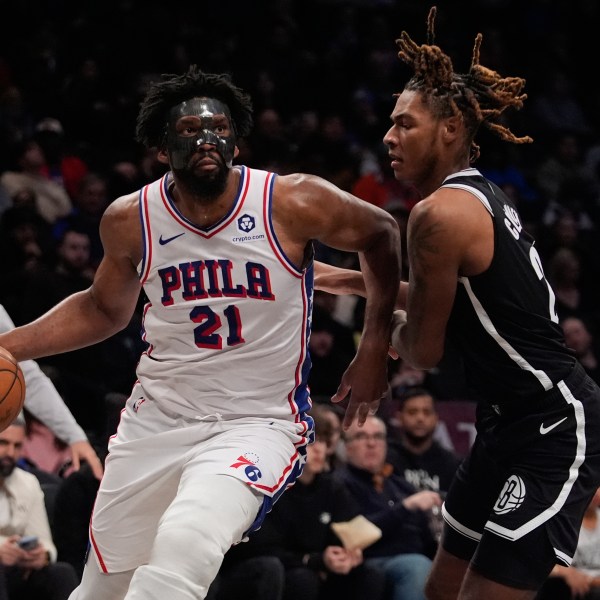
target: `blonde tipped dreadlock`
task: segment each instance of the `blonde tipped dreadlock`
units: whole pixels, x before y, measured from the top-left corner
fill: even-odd
[[[403,62],[412,67],[414,74],[404,89],[422,92],[430,102],[430,106],[440,118],[462,114],[466,128],[469,134],[471,147],[471,163],[479,157],[479,147],[473,140],[481,123],[504,141],[519,144],[533,142],[530,136],[516,137],[509,129],[498,122],[499,117],[506,108],[512,107],[519,110],[528,95],[521,93],[525,83],[524,79],[517,77],[503,77],[498,73],[479,64],[482,35],[478,33],[475,40],[471,65],[468,73],[462,74],[454,73],[452,61],[434,42],[434,23],[437,10],[434,5],[429,12],[427,22],[427,44],[417,45],[404,30],[396,42],[399,48],[398,56]]]

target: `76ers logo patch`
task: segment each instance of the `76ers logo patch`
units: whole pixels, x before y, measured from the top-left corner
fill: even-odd
[[[504,514],[517,509],[523,503],[526,493],[524,481],[519,476],[511,475],[506,481],[493,509],[496,514]]]
[[[256,466],[259,461],[259,457],[252,453],[246,453],[243,455],[238,457],[237,461],[230,465],[231,468],[243,468],[246,476],[251,482],[255,482],[262,478],[262,474],[259,468]]]

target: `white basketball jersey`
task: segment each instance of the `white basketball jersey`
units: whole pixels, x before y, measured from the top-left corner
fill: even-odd
[[[140,210],[145,251],[138,270],[148,301],[143,314],[143,338],[150,346],[140,359],[137,374],[145,396],[169,410],[187,417],[202,419],[213,416],[225,419],[254,416],[299,421],[310,406],[307,380],[310,367],[308,348],[313,288],[313,266],[301,272],[287,259],[277,241],[271,219],[272,195],[275,174],[241,166],[238,194],[229,213],[217,223],[207,228],[197,227],[179,212],[169,191],[170,173],[140,190]]]

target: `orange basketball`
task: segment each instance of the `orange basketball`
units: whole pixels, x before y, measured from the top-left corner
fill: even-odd
[[[23,374],[21,369],[15,358],[5,349],[0,346],[0,431],[2,431],[10,425],[18,415],[23,406],[25,398],[26,387]]]

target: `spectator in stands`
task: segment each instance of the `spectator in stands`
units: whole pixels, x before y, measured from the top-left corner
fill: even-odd
[[[585,319],[579,318],[575,316],[571,316],[563,319],[561,323],[564,332],[566,345],[572,349],[589,376],[595,381],[600,384],[600,350],[593,334],[592,329]]]
[[[269,528],[275,554],[279,556],[285,568],[284,600],[324,600],[328,598],[343,598],[349,600],[361,600],[367,597],[373,600],[380,598],[384,587],[384,575],[378,568],[363,565],[362,550],[345,548],[331,528],[331,523],[348,521],[359,514],[358,505],[343,484],[331,474],[326,472],[326,455],[329,424],[318,413],[314,415],[316,440],[307,450],[307,460],[302,476],[277,502],[263,527]]]
[[[5,305],[16,322],[21,322],[22,292],[28,273],[42,265],[47,265],[51,263],[54,257],[54,245],[49,224],[29,204],[9,207],[0,217],[0,282],[0,302]]]
[[[321,439],[325,440],[327,446],[326,451],[326,471],[332,471],[337,467],[345,463],[345,445],[342,439],[342,423],[344,412],[342,408],[338,405],[331,403],[330,398],[326,396],[312,396],[313,406],[311,410],[311,414],[315,420],[324,421],[328,423],[327,427],[324,426],[319,434]]]
[[[77,192],[73,199],[73,209],[68,215],[56,222],[53,230],[55,238],[60,240],[67,229],[75,229],[88,235],[90,243],[90,265],[95,269],[101,261],[103,253],[99,230],[100,220],[110,202],[108,194],[108,182],[106,178],[96,173],[88,173],[80,180]]]
[[[38,600],[66,600],[77,585],[77,575],[69,563],[56,562],[57,553],[53,541],[44,502],[44,493],[36,477],[16,467],[25,437],[25,421],[19,416],[12,424],[0,433],[0,561],[3,567],[9,600],[21,600],[34,598]],[[19,547],[19,541],[29,536],[35,536],[36,541],[28,548]]]
[[[47,165],[43,151],[40,145],[31,138],[22,142],[16,143],[13,152],[12,166],[0,176],[0,183],[11,196],[22,190],[30,190],[35,194],[36,209],[38,213],[47,223],[52,224],[58,219],[68,214],[72,207],[71,200],[65,188],[50,179],[46,174]]]
[[[571,132],[588,136],[591,132],[590,123],[578,99],[574,79],[563,69],[550,69],[543,80],[544,86],[532,100],[531,112],[534,122],[534,126],[539,128],[540,132],[552,132],[556,133]]]
[[[394,467],[395,472],[401,475],[418,490],[431,490],[443,494],[448,490],[451,482],[461,460],[456,454],[443,447],[433,438],[439,422],[435,399],[429,391],[424,388],[416,387],[408,390],[398,398],[398,407],[394,415],[398,430],[398,436],[388,438],[388,460]]]
[[[548,153],[535,168],[534,178],[535,184],[547,206],[545,213],[545,219],[549,219],[552,215],[554,204],[560,204],[561,188],[565,182],[572,181],[577,177],[593,186],[594,182],[592,174],[588,171],[583,162],[583,148],[581,138],[570,132],[556,133],[550,144]],[[549,224],[550,220],[544,220],[545,225]]]
[[[47,177],[65,189],[71,198],[75,197],[82,178],[89,170],[88,166],[82,158],[68,148],[67,139],[61,122],[54,118],[47,117],[40,120],[35,127],[34,139],[41,147],[46,160],[44,171]]]
[[[108,393],[115,392],[129,393],[135,379],[135,366],[142,350],[139,329],[132,331],[138,317],[137,313],[132,320],[131,326],[99,344],[50,357],[41,358],[38,362],[49,374],[76,419],[95,443],[104,438],[104,425],[106,421],[105,398]],[[90,274],[94,272],[90,259],[90,241],[87,233],[78,229],[66,229],[58,245],[56,264],[51,268],[44,265],[30,271],[23,284],[20,312],[22,320],[29,321],[35,319],[71,294],[89,288],[91,284]]]
[[[577,251],[568,247],[562,247],[557,249],[548,262],[548,266],[546,270],[548,280],[552,286],[555,296],[555,309],[560,320],[570,316],[595,316],[599,313],[598,308],[600,301],[600,295],[598,291],[596,281],[589,281],[582,267],[582,259]]]
[[[355,422],[345,433],[347,464],[335,470],[335,476],[343,482],[359,505],[360,512],[382,530],[382,538],[364,551],[365,564],[384,570],[392,591],[392,600],[423,600],[425,582],[430,570],[437,543],[430,524],[431,512],[434,507],[441,508],[442,500],[439,493],[427,490],[419,492],[400,475],[395,473],[392,465],[386,462],[387,448],[387,434],[385,422],[377,416],[369,416],[362,427]]]

